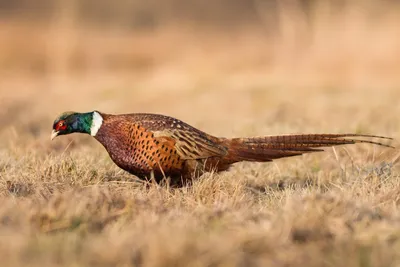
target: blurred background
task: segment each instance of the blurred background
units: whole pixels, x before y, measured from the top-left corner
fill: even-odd
[[[327,148],[325,152],[278,160],[271,163],[237,163],[228,174],[206,176],[204,182],[181,190],[143,186],[130,182],[131,176],[115,166],[102,146],[90,136],[74,134],[49,140],[54,119],[63,111],[87,112],[95,109],[107,113],[153,112],[174,116],[210,134],[223,137],[269,135],[289,133],[361,133],[394,137],[393,146],[400,147],[400,0],[386,0],[0,0],[0,202],[0,250],[1,266],[70,266],[201,266],[243,265],[278,266],[394,266],[400,251],[399,220],[400,216],[399,151],[367,144]],[[172,241],[175,246],[164,246]]]
[[[35,134],[41,135],[43,129],[48,130],[57,114],[66,110],[86,111],[96,109],[109,113],[132,112],[156,112],[176,116],[196,126],[224,135],[273,132],[297,132],[309,130],[350,131],[368,132],[370,121],[380,121],[384,107],[393,109],[384,112],[396,112],[400,88],[400,2],[391,0],[314,1],[310,0],[149,0],[145,1],[133,0],[0,0],[0,100],[3,107],[0,116],[3,125],[27,124]],[[386,131],[398,130],[398,122],[376,122],[376,127],[385,126]],[[255,122],[260,122],[263,126],[257,130]]]

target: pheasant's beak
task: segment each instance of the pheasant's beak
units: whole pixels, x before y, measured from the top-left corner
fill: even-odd
[[[53,130],[51,134],[51,140],[52,140],[56,137],[58,136],[59,132],[54,130]]]

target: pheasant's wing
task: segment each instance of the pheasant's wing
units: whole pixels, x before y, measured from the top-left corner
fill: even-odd
[[[181,158],[186,160],[193,159],[202,159],[212,157],[224,157],[227,153],[227,148],[224,146],[217,143],[216,140],[211,139],[217,139],[206,135],[201,132],[195,131],[190,131],[174,129],[166,129],[168,130],[156,131],[153,132],[155,138],[161,142],[159,143],[164,143],[169,144],[173,143],[176,150],[178,154]]]
[[[203,159],[211,157],[222,157],[227,155],[227,148],[219,142],[218,138],[209,135],[189,125],[184,122],[174,118],[162,115],[155,114],[135,113],[137,114],[127,115],[131,120],[140,125],[153,134],[154,138],[160,143],[161,149],[163,144],[170,149],[175,149],[177,154],[183,159],[187,160],[192,159]]]

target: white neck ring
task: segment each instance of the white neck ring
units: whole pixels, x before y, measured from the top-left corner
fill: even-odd
[[[97,133],[102,125],[103,121],[103,119],[101,115],[98,112],[94,111],[93,114],[92,120],[92,124],[90,130],[91,137],[92,136],[96,136]]]

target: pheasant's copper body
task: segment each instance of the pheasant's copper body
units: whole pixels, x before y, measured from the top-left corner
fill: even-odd
[[[386,137],[369,135],[347,134],[301,134],[228,139],[212,136],[181,121],[164,115],[137,113],[138,114],[110,115],[95,111],[87,113],[66,113],[58,117],[54,123],[53,128],[52,138],[60,135],[78,132],[90,134],[103,145],[116,165],[125,170],[141,178],[148,179],[154,174],[154,178],[158,181],[169,177],[173,183],[187,182],[199,176],[205,172],[214,171],[218,172],[227,170],[233,163],[244,161],[252,161],[265,162],[280,158],[294,156],[317,151],[323,151],[320,147],[359,143],[369,143],[384,146],[388,145],[368,140],[365,138],[378,138],[391,139]]]

